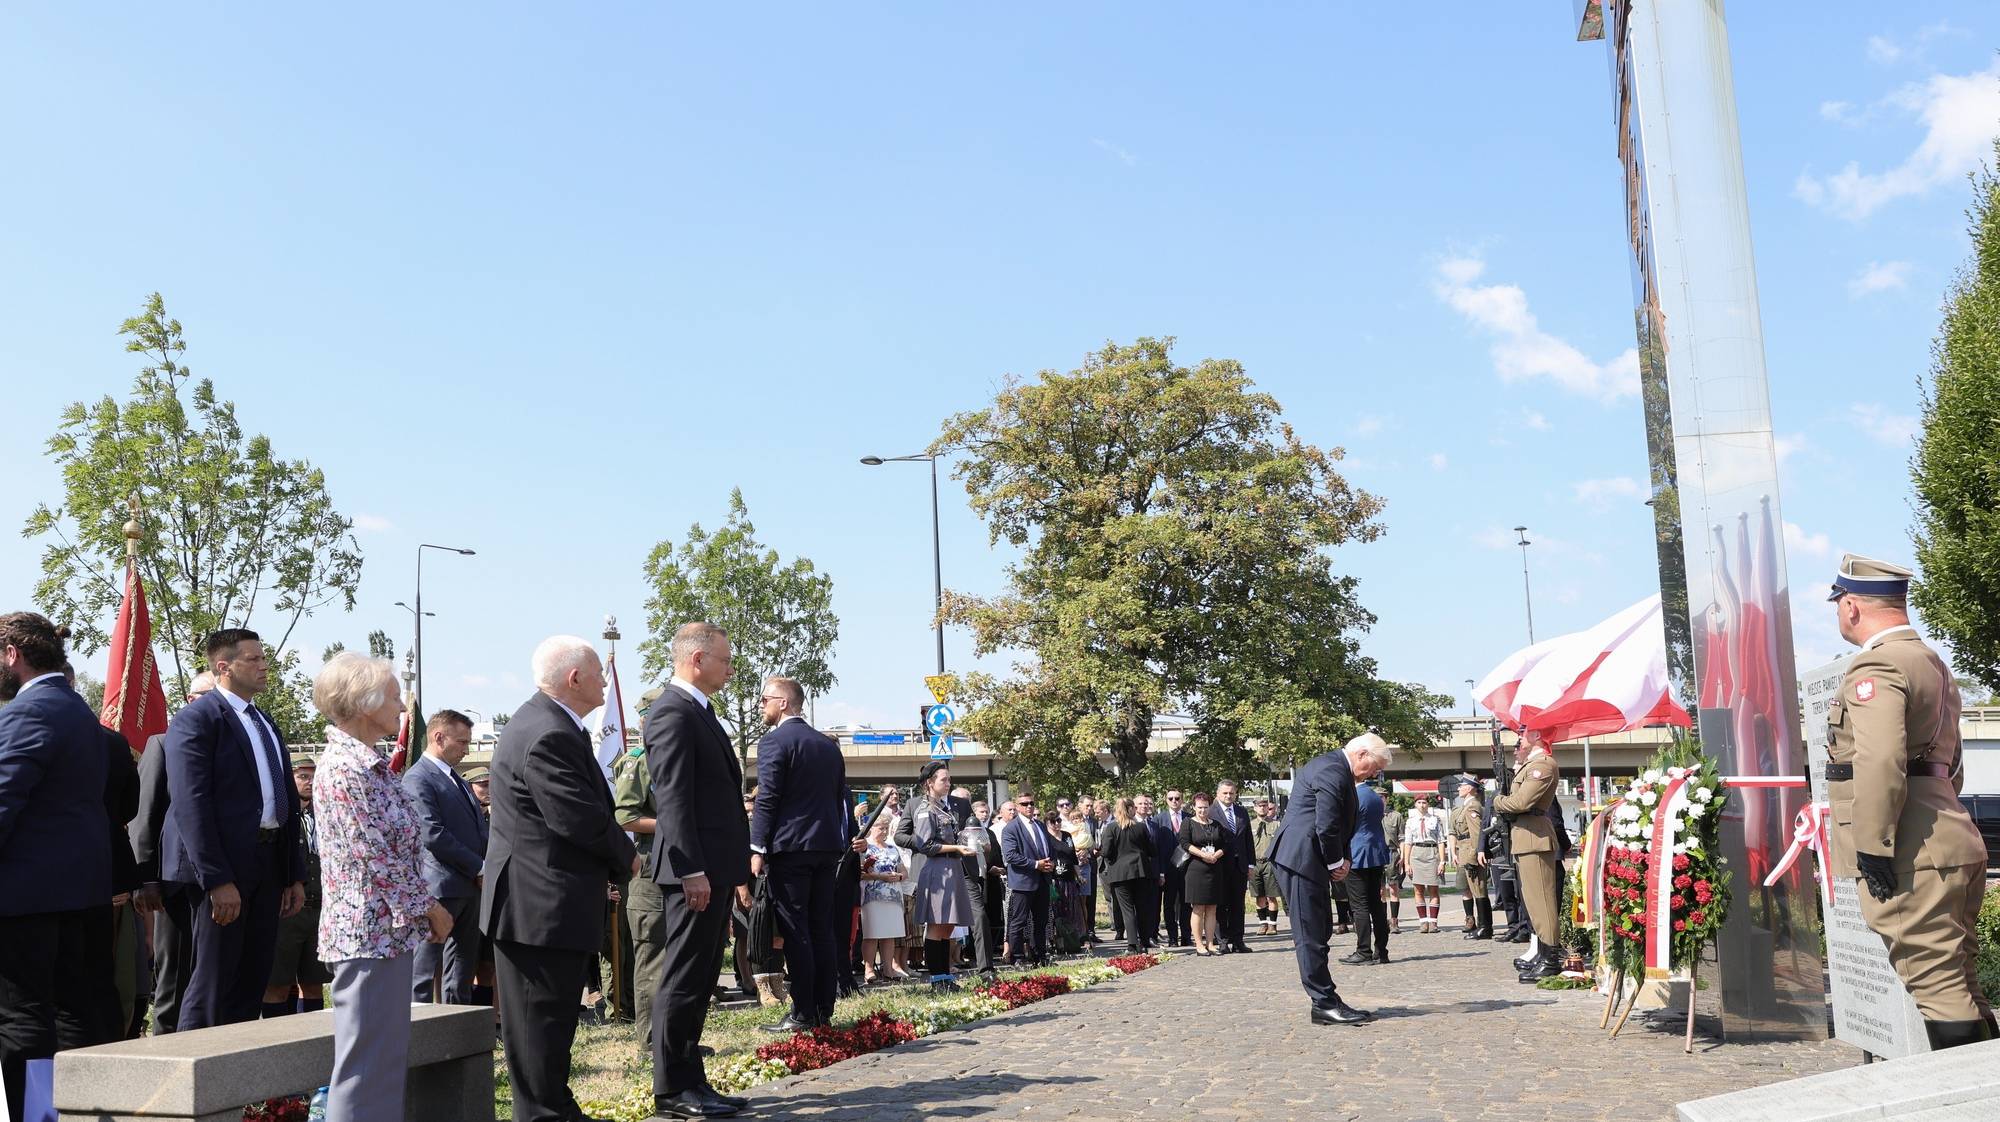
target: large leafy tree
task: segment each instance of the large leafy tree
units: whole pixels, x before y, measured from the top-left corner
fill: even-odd
[[[2000,692],[2000,180],[1990,168],[1974,175],[1975,198],[1967,214],[1974,253],[1955,280],[1945,305],[1943,324],[1934,345],[1930,382],[1923,387],[1923,426],[1911,467],[1916,500],[1915,553],[1923,573],[1912,589],[1912,601],[1932,631],[1946,641],[1957,669]],[[2000,165],[2000,141],[1995,144],[1996,165]]]
[[[263,435],[245,436],[231,403],[180,361],[186,347],[180,323],[167,316],[161,296],[153,293],[141,314],[122,323],[125,350],[145,358],[128,399],[73,403],[64,409],[46,450],[62,471],[63,497],[56,505],[39,504],[27,520],[23,535],[46,539],[34,599],[45,613],[70,625],[79,648],[90,653],[105,643],[121,597],[126,551],[123,529],[135,497],[142,511],[137,562],[170,680],[166,693],[177,700],[202,662],[205,635],[223,626],[253,627],[263,633],[272,658],[270,706],[274,717],[300,709],[298,697],[282,698],[271,691],[297,690],[296,654],[287,647],[297,624],[323,606],[353,607],[362,561],[349,521],[334,508],[322,472],[303,459],[282,459]]]
[[[1444,736],[1435,712],[1450,700],[1417,686],[1382,681],[1358,641],[1374,619],[1357,600],[1355,580],[1333,570],[1331,547],[1379,537],[1381,500],[1350,485],[1335,468],[1343,452],[1306,444],[1282,421],[1276,399],[1255,391],[1239,362],[1209,358],[1189,368],[1172,362],[1172,339],[1143,338],[1128,347],[1108,343],[1077,370],[1008,383],[988,408],[952,417],[931,451],[954,454],[974,510],[988,523],[991,539],[1020,548],[1004,594],[988,598],[949,594],[944,614],[972,631],[979,654],[1015,649],[1027,653],[1011,679],[967,675],[968,732],[1009,752],[1017,770],[1033,783],[1091,787],[1107,780],[1097,756],[1106,754],[1122,784],[1149,786],[1147,752],[1156,715],[1181,712],[1194,720],[1194,732],[1174,754],[1149,765],[1183,783],[1262,772],[1311,758],[1370,728],[1419,753]]]
[[[718,715],[730,724],[742,761],[762,731],[758,701],[764,676],[777,675],[799,680],[809,697],[823,693],[836,683],[829,659],[838,634],[838,620],[831,608],[831,577],[816,571],[811,561],[801,556],[787,563],[757,540],[740,489],[733,489],[727,521],[712,534],[696,523],[679,545],[667,540],[656,545],[644,564],[648,636],[641,645],[644,673],[649,680],[663,680],[671,675],[671,643],[674,631],[685,622],[706,621],[724,628],[730,635],[736,672],[714,699]]]

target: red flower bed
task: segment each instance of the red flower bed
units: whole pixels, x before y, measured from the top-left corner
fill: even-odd
[[[892,1019],[887,1012],[878,1010],[846,1029],[823,1026],[759,1047],[756,1052],[758,1060],[781,1060],[796,1074],[817,1069],[861,1055],[917,1039],[916,1028],[907,1022]]]
[[[1070,992],[1070,980],[1065,976],[1044,974],[1026,976],[1016,980],[990,983],[979,988],[978,992],[985,993],[1002,1001],[1009,1010]]]
[[[1159,960],[1155,955],[1141,954],[1109,958],[1106,964],[1127,975],[1158,965]]]

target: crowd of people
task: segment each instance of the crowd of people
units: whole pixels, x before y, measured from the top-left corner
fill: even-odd
[[[1456,862],[1470,939],[1493,937],[1489,883],[1520,927],[1510,846],[1494,846],[1493,806],[1471,780],[1449,816],[1420,798],[1407,818],[1390,809],[1380,779],[1393,750],[1367,743],[1349,770],[1339,846],[1350,868],[1340,879],[1299,877],[1286,853],[1319,844],[1311,765],[1285,819],[1269,796],[1246,805],[1234,781],[1187,794],[1051,797],[1022,789],[996,807],[953,784],[947,761],[931,761],[908,790],[893,784],[856,798],[837,743],[803,720],[804,689],[781,676],[762,682],[763,735],[752,785],[708,700],[734,673],[727,633],[697,622],[675,633],[671,682],[646,696],[643,738],[605,778],[581,718],[604,703],[604,668],[587,640],[555,636],[532,654],[537,692],[512,714],[488,768],[466,768],[471,720],[443,709],[424,726],[422,752],[398,771],[389,748],[406,707],[391,664],[348,652],[329,660],[312,683],[327,742],[319,757],[295,756],[254,699],[267,683],[266,653],[255,632],[225,628],[207,639],[207,664],[165,732],[136,752],[92,713],[66,676],[65,632],[37,614],[0,615],[0,823],[0,1062],[15,1101],[25,1060],[93,1043],[333,1008],[335,1055],[328,1118],[376,1119],[400,1114],[412,1001],[495,1007],[518,1120],[548,1122],[582,1117],[568,1086],[570,1048],[587,994],[606,989],[636,1019],[639,1044],[653,1057],[655,1104],[665,1117],[725,1117],[744,1105],[707,1084],[700,1038],[729,946],[740,991],[789,1008],[767,1030],[784,1034],[830,1023],[837,998],[865,986],[914,981],[950,993],[963,972],[987,975],[1101,945],[1099,914],[1128,954],[1173,947],[1204,956],[1247,953],[1251,903],[1259,934],[1276,934],[1282,911],[1338,897],[1338,933],[1356,937],[1345,964],[1387,963],[1406,876],[1414,889],[1420,932],[1439,931],[1439,889]],[[1306,954],[1321,931],[1309,921],[1293,938]]]

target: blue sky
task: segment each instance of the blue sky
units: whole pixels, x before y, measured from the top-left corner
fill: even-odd
[[[1070,368],[1102,341],[1173,334],[1181,358],[1236,357],[1308,440],[1347,448],[1351,478],[1387,500],[1385,537],[1339,555],[1380,621],[1365,643],[1386,674],[1454,692],[1525,640],[1515,524],[1529,525],[1538,634],[1585,627],[1655,588],[1637,397],[1620,391],[1632,303],[1603,46],[1574,42],[1569,3],[1467,6],[1413,21],[1406,7],[919,6],[357,5],[311,12],[215,4],[118,11],[14,6],[0,21],[0,110],[11,170],[0,187],[0,355],[12,441],[0,449],[0,529],[59,492],[40,445],[65,401],[126,392],[135,369],[113,332],[156,289],[188,330],[190,361],[283,453],[322,465],[367,554],[359,606],[300,628],[305,651],[385,627],[406,647],[416,543],[433,540],[480,551],[426,563],[429,703],[503,712],[526,698],[528,652],[548,633],[594,634],[615,612],[633,649],[643,627],[641,562],[653,542],[720,521],[738,485],[765,542],[832,573],[842,633],[820,722],[913,723],[930,663],[927,481],[920,465],[861,468],[858,456],[919,450],[950,412],[979,407],[1006,375]],[[1734,5],[1731,35],[1804,668],[1842,649],[1808,587],[1825,582],[1842,549],[1908,559],[1910,441],[1940,297],[1965,254],[1966,173],[2000,128],[2000,8],[1974,4],[1855,4]],[[950,587],[995,592],[1005,563],[953,485],[944,493],[944,565]],[[39,547],[5,532],[0,566],[25,604]],[[953,668],[969,663],[967,637],[949,635]],[[1539,357],[1502,371],[1494,347]]]

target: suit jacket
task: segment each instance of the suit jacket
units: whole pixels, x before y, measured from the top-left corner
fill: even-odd
[[[720,894],[749,882],[750,829],[742,808],[742,776],[735,752],[716,716],[678,686],[669,684],[651,708],[644,724],[644,742],[658,814],[653,859],[655,883],[672,884],[691,874],[705,874],[713,892]]]
[[[104,730],[84,700],[61,678],[53,678],[28,687],[0,711],[0,916],[15,916],[107,906],[113,893],[109,839],[112,826],[106,811],[106,758]]]
[[[419,817],[424,841],[422,872],[427,888],[435,899],[465,899],[479,895],[479,881],[488,845],[489,823],[467,787],[462,787],[440,769],[438,760],[425,754],[407,768],[401,780],[409,802]]]
[[[1169,811],[1160,811],[1155,819],[1168,840],[1170,848],[1163,852],[1162,868],[1176,870],[1184,867],[1191,859],[1179,842],[1180,827],[1194,818],[1193,810],[1184,810],[1179,815],[1179,823],[1175,823],[1173,813]]]
[[[844,759],[836,742],[814,729],[805,721],[789,719],[765,733],[758,744],[758,790],[750,825],[750,848],[763,853],[839,853],[851,839],[853,818],[847,798]]]
[[[1180,849],[1177,833],[1169,827],[1165,816],[1157,816],[1144,820],[1150,842],[1154,850],[1156,871],[1163,874],[1177,868],[1187,860],[1185,852]]]
[[[159,843],[160,880],[195,885],[206,891],[228,883],[245,889],[258,884],[265,868],[256,857],[262,805],[256,750],[233,707],[219,687],[183,707],[171,720],[164,745],[164,763],[171,796]],[[286,883],[304,883],[305,869],[297,792],[290,779],[290,757],[282,736],[272,729],[281,770],[275,778],[278,797],[286,808],[278,843],[287,857]]]
[[[1105,883],[1114,884],[1132,881],[1144,881],[1150,883],[1157,874],[1157,856],[1148,825],[1137,821],[1121,827],[1115,820],[1100,833],[1102,878]]]
[[[1018,816],[1001,830],[1002,863],[1006,869],[1006,885],[1013,891],[1036,891],[1046,887],[1052,874],[1036,870],[1035,863],[1043,858],[1053,859],[1056,855],[1056,844],[1039,822]],[[1031,829],[1039,840],[1038,845],[1026,835]]]
[[[1349,834],[1349,856],[1353,866],[1358,869],[1386,867],[1390,861],[1391,847],[1384,833],[1383,824],[1386,804],[1379,792],[1366,784],[1357,784],[1355,788],[1354,815]]]
[[[1349,856],[1349,837],[1356,815],[1355,781],[1344,751],[1335,750],[1314,758],[1296,771],[1292,795],[1273,852],[1274,863],[1295,873],[1318,877]]]
[[[160,882],[160,836],[168,813],[169,791],[165,769],[165,736],[163,732],[149,738],[137,764],[138,790],[138,810],[126,829],[141,884]]]
[[[1227,860],[1233,862],[1240,872],[1246,875],[1254,862],[1254,844],[1251,833],[1251,823],[1255,817],[1254,812],[1240,801],[1232,809],[1236,819],[1233,827],[1225,820],[1222,805],[1217,801],[1210,808],[1210,818],[1223,827]]]
[[[113,894],[130,892],[142,885],[126,825],[137,815],[139,807],[139,784],[137,765],[126,737],[115,729],[104,728],[107,757],[107,777],[104,799],[109,828]]]
[[[615,821],[612,797],[593,752],[591,739],[555,700],[539,692],[518,708],[503,730],[493,753],[489,788],[491,815],[479,916],[480,930],[498,939],[563,950],[596,952],[601,943],[608,883],[628,879],[636,849]]]

